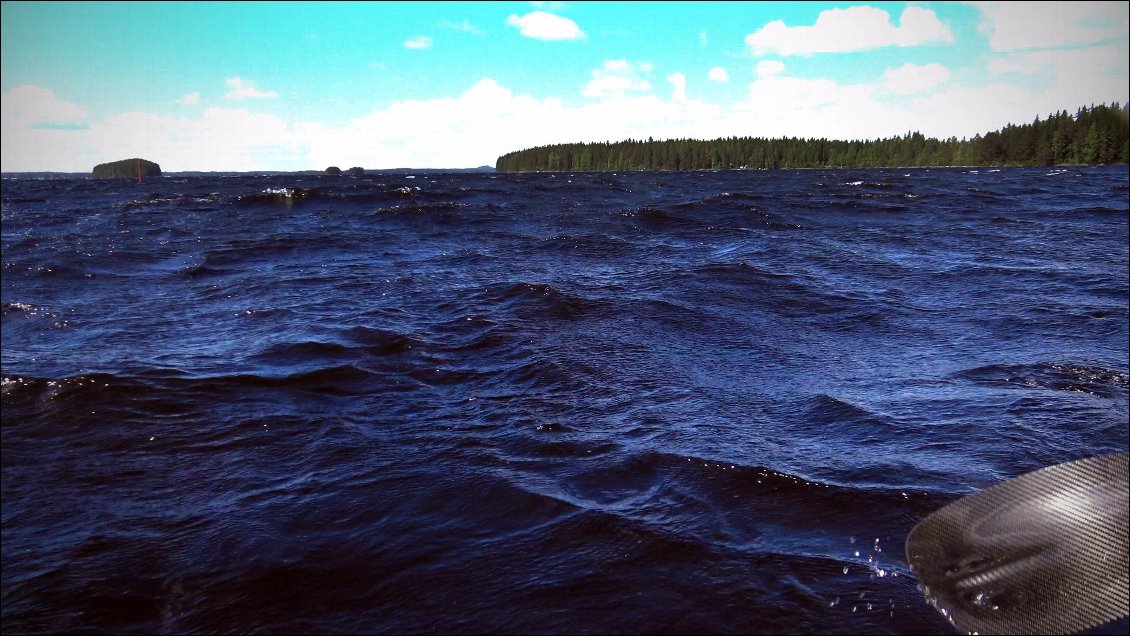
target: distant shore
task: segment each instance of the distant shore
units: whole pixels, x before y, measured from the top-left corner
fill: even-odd
[[[495,167],[498,172],[556,172],[587,171],[612,172],[662,170],[812,168],[869,168],[973,166],[1013,166],[1125,164],[1130,160],[1130,128],[1126,117],[1130,107],[1116,104],[1081,107],[1072,115],[1065,110],[1023,125],[1012,125],[969,139],[952,137],[945,139],[928,138],[918,132],[883,139],[867,140],[841,140],[822,138],[793,138],[730,137],[711,139],[631,139],[615,142],[553,144],[512,152],[498,157]]]
[[[550,174],[561,173],[576,174],[618,172],[642,172],[665,173],[692,172],[756,172],[806,170],[874,170],[879,169],[902,170],[957,169],[1001,169],[1034,168],[1057,169],[1084,168],[1110,164],[1071,163],[1067,164],[1041,164],[1029,165],[1007,164],[981,164],[924,166],[904,165],[872,166],[827,166],[760,168],[716,168],[629,170],[545,170],[515,171],[514,174]],[[314,170],[298,171],[199,171],[165,172],[157,178],[196,177],[217,177],[257,175],[266,177],[289,176],[325,176],[324,171]],[[0,172],[0,179],[82,179],[93,180],[89,172],[62,172],[47,171],[43,172]],[[383,170],[365,170],[365,175],[400,175],[468,173],[493,174],[497,172],[474,169],[405,169]]]

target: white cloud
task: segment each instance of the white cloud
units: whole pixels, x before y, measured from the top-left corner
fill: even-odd
[[[749,85],[749,102],[743,106],[750,121],[749,135],[767,137],[800,137],[838,139],[870,139],[901,134],[920,126],[919,118],[911,113],[887,105],[875,98],[875,87],[867,84],[842,85],[828,78],[805,79],[774,74],[764,75]]]
[[[356,165],[373,169],[399,167],[466,167],[492,163],[499,155],[533,145],[668,135],[672,137],[721,136],[742,128],[718,106],[691,100],[680,103],[651,94],[621,94],[569,108],[556,98],[537,99],[525,94],[516,94],[486,77],[458,96],[421,100],[402,100],[341,125],[318,122],[293,122],[241,108],[210,108],[190,117],[168,117],[147,113],[125,113],[94,122],[88,131],[38,130],[26,125],[10,135],[6,117],[3,139],[4,171],[56,170],[85,172],[98,163],[135,155],[159,161],[165,171],[200,170],[232,171],[320,169],[328,165]],[[608,66],[618,72],[650,72],[651,65],[617,60]]]
[[[1041,89],[1032,91],[1032,106],[1036,113],[1044,114],[1063,109],[1073,112],[1078,106],[1115,101],[1122,103],[1130,101],[1130,71],[1125,43],[1074,49],[1018,52],[993,61],[989,68],[999,73],[1018,73],[1031,78]]]
[[[988,67],[990,71],[997,74],[1012,73],[1016,73],[1024,75],[1033,75],[1043,70],[1031,64],[1026,64],[1024,59],[1020,56],[1014,57],[1004,57],[996,58],[990,61]]]
[[[585,85],[583,96],[600,98],[613,97],[623,97],[626,92],[651,91],[651,85],[646,79],[639,77],[641,73],[651,73],[652,64],[644,62],[630,62],[624,59],[618,60],[608,60],[603,63],[603,68],[592,70],[592,79]]]
[[[373,161],[383,161],[383,167],[408,166],[426,167],[491,165],[499,155],[523,148],[554,143],[588,142],[651,137],[719,137],[743,126],[718,106],[691,100],[680,103],[651,94],[629,94],[593,101],[578,107],[566,107],[561,100],[552,98],[539,100],[524,94],[515,94],[492,79],[485,77],[464,93],[454,98],[398,102],[339,128],[318,127],[302,133],[311,143],[312,165],[358,165],[377,168]]]
[[[163,170],[221,170],[246,171],[268,169],[301,169],[309,167],[307,160],[308,149],[287,123],[274,116],[254,113],[244,108],[208,108],[192,117],[173,117],[144,112],[124,112],[93,121],[81,128],[43,127],[9,113],[5,99],[1,156],[4,171],[48,171],[87,172],[96,164],[137,156],[149,158],[161,164]]]
[[[410,49],[417,50],[430,48],[432,45],[432,38],[425,36],[417,36],[404,42],[404,47]]]
[[[1009,123],[1022,124],[1031,122],[1041,111],[1036,102],[1040,99],[1028,91],[1002,83],[996,83],[978,88],[957,86],[914,100],[910,108],[915,114],[915,127],[925,135],[941,138],[952,136],[969,138],[976,134],[997,130]]]
[[[895,45],[903,47],[935,42],[951,42],[953,37],[947,26],[940,22],[933,11],[913,6],[904,9],[897,27],[890,22],[890,16],[886,11],[868,6],[858,6],[845,9],[833,9],[821,12],[813,26],[789,27],[781,20],[770,22],[754,33],[747,35],[746,42],[756,56],[773,53],[785,56],[835,52],[859,51]]]
[[[260,170],[271,164],[285,166],[278,169],[295,169],[305,166],[303,144],[286,122],[276,116],[252,112],[245,108],[207,108],[196,118],[165,117],[143,112],[130,112],[108,117],[92,125],[87,142],[109,161],[131,156],[147,157],[161,163],[164,170],[226,170],[241,171]]]
[[[520,17],[511,13],[505,24],[519,28],[521,35],[535,39],[546,40],[572,40],[584,37],[584,32],[570,19],[541,11],[535,11]]]
[[[714,67],[709,72],[708,78],[712,81],[721,82],[729,82],[729,75],[725,68],[721,67]]]
[[[907,63],[897,69],[887,69],[884,74],[884,83],[886,89],[896,94],[905,95],[926,92],[948,81],[951,74],[947,68],[937,63],[933,63],[919,66],[911,63]]]
[[[1009,2],[973,2],[982,12],[982,30],[990,34],[989,42],[992,50],[1007,51],[1086,46],[1126,37],[1130,22],[1130,5],[1124,2],[1042,2],[1037,5]]]
[[[244,99],[253,98],[257,99],[270,98],[277,98],[278,94],[274,91],[264,91],[255,86],[253,82],[243,80],[241,77],[237,76],[228,79],[224,82],[232,89],[223,96],[229,100],[239,101]]]
[[[683,102],[687,101],[686,90],[686,80],[685,75],[679,72],[677,72],[665,78],[673,85],[672,101],[677,102]]]
[[[178,100],[177,99],[177,103],[184,105],[198,105],[200,101],[200,92],[195,92],[188,93]]]
[[[465,19],[461,22],[443,21],[441,26],[448,29],[480,35],[484,33],[483,30],[469,22],[470,21]]]
[[[893,43],[901,47],[914,46],[931,43],[952,43],[954,38],[947,25],[941,22],[934,11],[915,6],[911,6],[904,9],[900,17],[900,23]]]
[[[556,138],[563,108],[559,100],[549,99],[538,101],[526,95],[516,96],[492,79],[484,78],[458,97],[427,100],[403,100],[354,120],[342,127],[327,127],[315,124],[306,126],[302,136],[311,141],[310,158],[313,165],[358,165],[368,167],[453,167],[492,164],[497,156],[518,148]]]
[[[785,64],[777,60],[765,60],[758,62],[756,69],[756,74],[760,77],[769,77],[781,74],[785,69]]]
[[[0,171],[8,172],[23,171],[68,171],[67,165],[79,160],[67,146],[67,140],[87,133],[89,123],[86,111],[74,103],[57,98],[50,89],[32,85],[22,85],[0,95]],[[88,171],[97,161],[82,169]]]
[[[0,107],[5,140],[9,133],[9,129],[24,127],[66,129],[82,128],[87,125],[87,112],[72,102],[57,98],[51,90],[36,85],[21,85],[2,95],[2,103]]]

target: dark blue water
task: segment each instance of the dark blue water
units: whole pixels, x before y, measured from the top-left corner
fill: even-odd
[[[988,485],[1043,466],[1128,448],[1128,174],[1119,168],[966,169],[506,175],[218,176],[121,181],[5,179],[2,183],[2,612],[4,632],[879,633],[947,632],[950,626],[923,600],[903,555],[905,535],[928,513]]]

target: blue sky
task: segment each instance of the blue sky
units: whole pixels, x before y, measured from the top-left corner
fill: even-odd
[[[159,162],[164,170],[286,170],[358,167],[478,167],[511,150],[557,142],[728,136],[874,138],[916,130],[935,137],[965,137],[1091,103],[1128,102],[1128,3],[707,2],[75,3],[3,2],[2,7],[2,171],[87,171],[96,163],[139,155]]]

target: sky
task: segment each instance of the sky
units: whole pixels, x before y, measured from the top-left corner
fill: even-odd
[[[490,165],[507,152],[554,143],[741,136],[871,139],[918,131],[928,136],[964,138],[1097,103],[1128,102],[1128,2],[695,2],[266,2],[2,3],[0,171],[87,172],[98,163],[139,156],[159,163],[164,171],[271,171],[364,168],[462,168]]]

